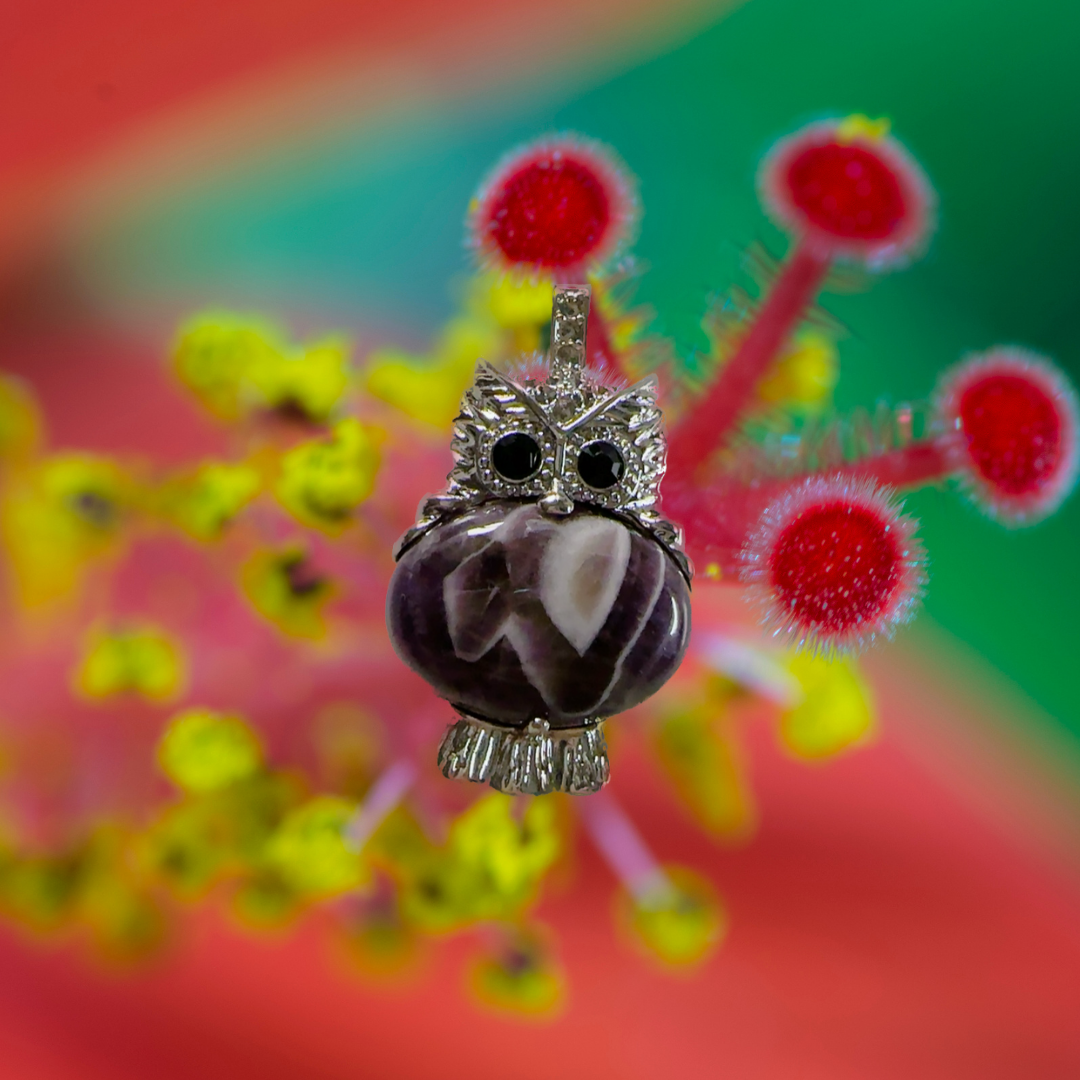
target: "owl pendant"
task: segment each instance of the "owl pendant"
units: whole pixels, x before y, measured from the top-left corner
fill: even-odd
[[[416,524],[400,539],[387,600],[387,625],[396,653],[458,711],[460,718],[448,728],[439,750],[439,764],[446,777],[483,782],[508,793],[594,792],[608,781],[610,771],[602,721],[649,698],[679,667],[690,633],[690,565],[681,548],[680,532],[655,511],[665,467],[665,444],[655,376],[623,389],[601,385],[585,369],[585,338],[591,294],[586,286],[555,287],[547,371],[518,382],[481,363],[452,431],[455,463],[445,492],[421,503]]]

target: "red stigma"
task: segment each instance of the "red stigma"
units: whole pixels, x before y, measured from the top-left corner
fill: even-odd
[[[908,259],[923,245],[933,226],[933,192],[921,169],[897,141],[886,135],[843,138],[843,121],[815,123],[779,141],[763,161],[759,177],[760,194],[770,215],[820,256],[859,260],[879,269]]]
[[[1070,492],[1076,477],[1078,461],[1078,409],[1075,391],[1053,365],[1039,356],[1018,348],[1002,347],[966,361],[941,378],[935,404],[945,427],[957,432],[954,462],[976,498],[992,516],[1011,523],[1038,521],[1054,510]]]
[[[901,186],[892,170],[881,158],[861,145],[843,145],[833,142],[807,148],[790,162],[786,177],[793,203],[819,228],[846,239],[881,240],[892,236],[904,218],[907,209]]]
[[[630,186],[612,155],[600,146],[574,137],[543,140],[511,155],[498,166],[478,195],[471,217],[472,243],[489,260],[504,269],[520,268],[545,271],[585,271],[604,262],[626,239],[634,218],[635,205]]]
[[[834,477],[813,477],[793,487],[767,509],[757,530],[744,546],[742,578],[752,587],[764,609],[766,625],[800,643],[809,641],[829,648],[855,646],[892,631],[894,626],[909,616],[923,584],[921,548],[913,537],[913,521],[900,515],[898,506],[889,495],[871,482]]]
[[[563,159],[549,160],[541,159],[528,165],[510,177],[493,202],[487,233],[509,261],[553,268],[577,264],[587,258],[602,238],[610,220],[610,210],[604,188],[594,173],[577,162]]]
[[[868,509],[838,502],[808,509],[784,529],[769,561],[771,578],[780,600],[792,616],[807,627],[831,635],[842,635],[878,618],[895,591],[900,575],[902,557],[886,522]]]
[[[989,376],[969,386],[960,396],[959,413],[963,434],[975,466],[987,481],[1010,495],[1021,495],[1038,491],[1057,469],[1061,459],[1061,425],[1057,405],[1043,390],[1030,381],[1015,375],[998,374]]]

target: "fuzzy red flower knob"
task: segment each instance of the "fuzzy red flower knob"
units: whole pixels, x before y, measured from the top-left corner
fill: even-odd
[[[898,505],[889,494],[869,481],[815,477],[798,484],[769,506],[744,549],[742,576],[763,610],[765,625],[778,635],[828,651],[858,647],[882,635],[890,636],[896,626],[911,616],[925,582],[923,550],[914,537],[915,522],[900,514]]]
[[[545,137],[512,152],[498,163],[471,204],[468,222],[469,241],[482,262],[499,269],[546,273],[565,279],[597,269],[631,241],[637,218],[637,203],[632,182],[616,156],[604,146],[571,135]]]
[[[878,270],[908,260],[924,246],[932,230],[934,198],[928,179],[903,147],[887,134],[887,122],[872,122],[858,116],[812,124],[778,142],[762,163],[758,181],[762,200],[773,219],[824,257],[861,261]]]
[[[992,516],[1008,524],[1028,524],[1042,519],[1058,508],[1074,487],[1078,471],[1080,413],[1075,390],[1048,360],[1022,349],[1002,347],[968,359],[943,376],[934,397],[938,414],[948,429],[958,434],[952,456],[974,499]]]

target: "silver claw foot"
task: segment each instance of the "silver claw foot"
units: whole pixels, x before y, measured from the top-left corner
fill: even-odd
[[[574,728],[551,728],[548,721],[537,719],[520,729],[494,724],[464,715],[446,730],[438,752],[438,763],[445,777],[488,784],[497,790],[510,794],[542,795],[557,791],[573,794],[588,794],[598,791],[609,781],[610,767],[602,720],[598,719]]]

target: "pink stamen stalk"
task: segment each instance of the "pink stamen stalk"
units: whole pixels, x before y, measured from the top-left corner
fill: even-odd
[[[855,462],[798,475],[752,482],[725,476],[710,478],[706,485],[689,482],[668,484],[664,492],[664,510],[684,529],[686,549],[700,569],[708,568],[724,577],[739,573],[745,541],[757,526],[764,511],[774,500],[801,481],[814,476],[840,477],[873,481],[877,486],[907,490],[942,482],[959,471],[955,434],[947,433],[864,458]]]
[[[907,446],[868,457],[830,472],[852,477],[872,479],[880,485],[903,489],[920,487],[942,481],[957,471],[955,435],[948,434],[914,442]]]
[[[708,485],[697,486],[693,482],[665,486],[663,503],[664,512],[682,527],[687,551],[697,567],[713,576],[717,571],[723,578],[738,573],[741,567],[741,553],[747,538],[756,526],[767,506],[793,483],[791,479],[777,480],[751,485],[731,477],[709,479]]]
[[[675,890],[672,882],[623,809],[609,792],[601,792],[581,801],[581,813],[591,838],[601,855],[637,904],[644,906],[658,906],[669,899]]]
[[[394,762],[384,770],[369,790],[361,805],[348,823],[345,831],[346,841],[353,850],[360,851],[389,814],[397,807],[413,785],[416,778],[416,767],[411,760],[402,758]]]
[[[756,314],[749,329],[709,390],[678,423],[670,436],[668,455],[669,470],[677,475],[693,476],[716,450],[722,447],[744,414],[757,386],[765,376],[818,294],[831,265],[831,259],[815,245],[799,243],[783,266],[768,295]]]

